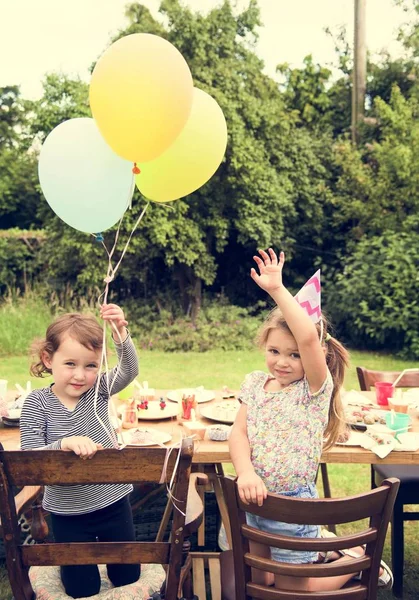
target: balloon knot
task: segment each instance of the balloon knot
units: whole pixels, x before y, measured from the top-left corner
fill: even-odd
[[[134,163],[134,167],[132,168],[132,172],[136,175],[137,175],[141,173],[141,171],[138,166],[137,168],[137,163]]]
[[[105,284],[106,283],[109,283],[113,281],[114,278],[111,274],[110,276],[106,276],[104,279]]]
[[[102,242],[104,241],[103,234],[101,233],[97,233],[96,235],[95,233],[95,238],[97,242]]]

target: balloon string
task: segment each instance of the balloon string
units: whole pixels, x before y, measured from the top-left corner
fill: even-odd
[[[103,305],[107,303],[110,282],[112,282],[125,254],[134,233],[142,219],[149,205],[149,201],[142,211],[135,224],[124,247],[121,257],[115,267],[112,267],[112,257],[115,251],[124,214],[121,218],[118,225],[113,246],[110,252],[109,252],[103,240],[102,243],[108,256],[108,261],[107,274],[104,280],[106,285],[104,290],[98,299],[99,306],[103,296]],[[106,381],[108,396],[108,416],[112,410],[110,408],[112,388],[118,377],[120,369],[120,360],[118,362],[112,382],[110,383],[108,374],[109,370],[106,351],[106,321],[103,325],[102,348],[102,352],[99,371],[100,373],[105,364]],[[94,403],[94,414],[111,441],[114,447],[119,447],[117,437],[113,428],[109,431],[107,427],[100,417],[97,411],[97,404],[100,381],[100,377],[98,377],[95,388]],[[120,345],[123,341],[114,323],[111,321],[111,326],[119,338]],[[121,362],[123,359],[123,346],[122,348]]]

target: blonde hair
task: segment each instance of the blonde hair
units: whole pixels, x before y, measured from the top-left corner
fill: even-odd
[[[344,379],[345,371],[349,364],[349,353],[339,341],[328,333],[329,324],[326,317],[322,314],[323,329],[318,322],[316,326],[319,336],[322,334],[321,344],[326,347],[326,360],[327,366],[331,374],[333,382],[333,390],[329,408],[328,423],[324,433],[325,442],[324,449],[329,449],[337,440],[344,429],[346,429],[342,402],[340,392]],[[258,333],[256,342],[260,348],[265,348],[270,331],[276,329],[282,329],[293,335],[284,318],[279,308],[275,308],[268,316]]]
[[[67,334],[71,337],[90,350],[101,350],[103,345],[103,331],[97,320],[91,315],[84,315],[80,313],[67,313],[54,320],[47,329],[45,338],[36,340],[32,345],[32,355],[35,357],[30,368],[30,372],[33,376],[42,377],[51,374],[51,369],[47,368],[42,358],[45,353],[52,357],[59,347],[62,341],[63,335]]]

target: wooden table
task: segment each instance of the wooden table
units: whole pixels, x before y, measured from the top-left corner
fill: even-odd
[[[415,452],[392,452],[384,459],[378,458],[376,454],[359,447],[345,446],[335,446],[322,454],[321,461],[325,463],[339,463],[374,464],[380,463],[391,464],[419,464],[419,450]],[[228,442],[221,442],[204,439],[195,441],[195,452],[193,462],[197,464],[219,464],[231,462],[228,447]],[[175,418],[162,420],[139,420],[139,426],[151,427],[170,434],[172,438],[168,445],[178,442],[182,436],[187,435],[187,431]],[[0,441],[7,450],[17,449],[20,441],[19,429],[14,427],[6,427],[0,423]],[[222,401],[221,392],[216,392],[216,398],[210,402],[200,404],[199,407],[212,406]],[[419,418],[413,418],[413,425],[410,431],[419,432]],[[156,390],[156,398],[166,397],[167,390]],[[217,424],[213,421],[200,416],[200,420],[208,426]],[[374,399],[374,392],[360,392],[367,398]]]

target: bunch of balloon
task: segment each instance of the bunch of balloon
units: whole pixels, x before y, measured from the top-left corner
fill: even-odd
[[[111,227],[121,218],[131,201],[134,188],[133,172],[138,189],[147,199],[159,202],[171,201],[191,193],[206,183],[221,163],[227,143],[227,128],[223,113],[214,98],[194,87],[189,67],[179,51],[168,41],[158,36],[142,33],[126,36],[113,43],[99,59],[93,71],[89,91],[90,105],[93,119],[81,118],[71,119],[57,126],[47,137],[41,149],[39,160],[39,179],[44,196],[57,215],[69,225],[84,232],[96,233]]]

